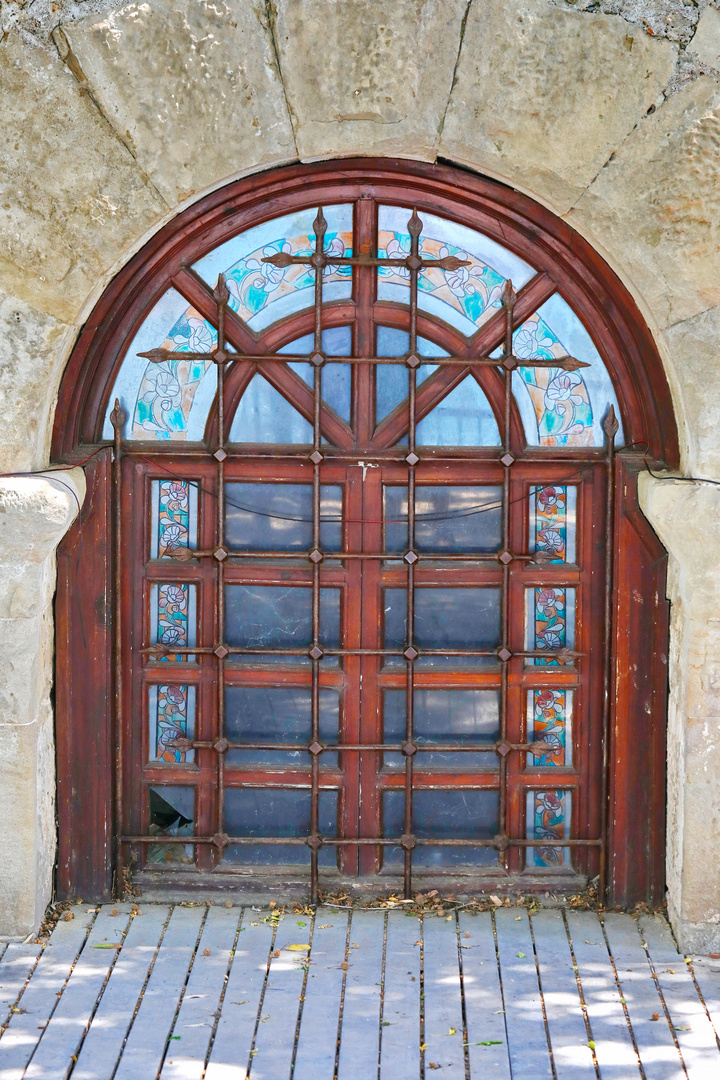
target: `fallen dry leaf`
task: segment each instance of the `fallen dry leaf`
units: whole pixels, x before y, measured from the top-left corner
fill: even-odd
[[[117,909],[112,909],[110,913],[111,916],[114,917],[118,916],[118,912]]]
[[[710,953],[708,958],[716,959],[720,959],[720,953]]]
[[[281,950],[277,949],[273,951],[273,957],[276,958],[280,957],[280,951]]]
[[[204,949],[203,954],[205,956],[209,956],[211,955],[211,951],[209,948],[205,948],[207,949]]]
[[[340,966],[343,971],[347,971],[349,968],[349,962],[343,961]]]
[[[269,903],[269,907],[271,908],[275,908],[277,905],[278,904],[274,901],[270,901]]]
[[[653,1013],[650,1019],[653,1021],[658,1021],[659,1019],[659,1015],[656,1011],[655,1013]]]
[[[294,943],[286,946],[285,948],[290,951],[302,952],[310,950],[310,945],[301,943]]]
[[[321,924],[318,928],[320,929],[331,928],[332,928],[332,924]]]
[[[233,905],[232,901],[228,899],[224,903],[224,907],[228,909],[231,909]]]
[[[496,895],[492,894],[491,896],[490,894],[490,901],[497,906],[501,906],[502,904],[502,900]]]
[[[63,916],[63,921],[69,921],[74,920],[75,916],[74,917],[74,913],[67,911]]]
[[[436,1062],[429,1062],[428,1064],[430,1069],[435,1070],[441,1068],[440,1064]]]
[[[469,939],[471,936],[472,935],[468,932],[464,932],[463,937],[465,939]]]

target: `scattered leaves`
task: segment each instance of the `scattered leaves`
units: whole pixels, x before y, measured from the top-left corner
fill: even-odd
[[[75,916],[74,913],[70,912],[71,911],[66,911],[62,917],[64,922],[65,921],[70,921],[74,920]]]
[[[650,1018],[651,1021],[658,1021],[659,1019],[659,1013],[655,1012],[654,1012]]]
[[[495,906],[500,906],[502,905],[502,901],[497,895],[493,894],[490,895],[490,899]]]
[[[95,944],[93,947],[97,949],[118,949],[122,947],[122,943],[101,943],[99,944]]]
[[[464,932],[463,937],[465,939],[469,939],[471,936],[472,935],[468,932]]]
[[[448,1032],[448,1036],[452,1036],[456,1034],[457,1032],[455,1028],[454,1027],[450,1027]]]
[[[203,951],[203,956],[209,956],[211,955],[211,951],[209,948],[205,948]]]
[[[117,909],[112,909],[110,913],[111,917],[117,917],[118,915],[119,914]]]
[[[280,957],[280,951],[279,949],[275,949],[273,952],[273,957],[276,958]]]
[[[433,1070],[437,1070],[437,1069],[441,1068],[440,1064],[437,1062],[432,1061],[428,1063],[429,1068]]]
[[[318,928],[318,929],[322,929],[331,928],[333,924],[321,924]]]
[[[673,1025],[676,1031],[690,1031],[692,1030],[690,1026],[685,1026]]]
[[[224,907],[227,909],[231,909],[233,906],[232,900],[228,899],[224,901]]]
[[[595,1042],[591,1039],[588,1043],[589,1048],[594,1051],[595,1049]]]
[[[285,946],[286,950],[297,952],[304,952],[310,950],[310,945],[302,943],[295,943]]]
[[[347,961],[343,961],[340,966],[341,970],[346,971],[348,970],[350,965]]]
[[[474,1043],[465,1043],[462,1045],[466,1046],[470,1045],[483,1046],[502,1045],[502,1040],[487,1040],[483,1041],[479,1041]]]
[[[427,1043],[424,1043],[420,1044],[420,1051],[423,1052],[427,1050],[428,1049],[428,1045]]]
[[[306,927],[307,925],[307,923],[303,921],[298,921],[297,924],[300,927]]]
[[[517,955],[518,958],[525,958],[526,956],[527,955],[523,952],[518,952]]]

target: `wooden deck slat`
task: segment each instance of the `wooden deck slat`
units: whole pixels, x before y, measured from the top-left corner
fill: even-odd
[[[678,953],[667,924],[655,917],[641,917],[640,926],[665,1002],[681,1052],[689,1080],[702,1080],[718,1074],[718,1056],[720,1052],[714,1030],[697,990],[684,958]]]
[[[308,953],[287,950],[289,944],[309,944],[311,925],[311,917],[288,914],[278,927],[274,952],[279,952],[279,956],[272,955],[255,1040],[251,1073],[254,1080],[283,1080],[290,1077],[296,1029],[304,978],[304,969],[308,961]],[[317,1032],[318,1044],[328,1039],[335,1045],[337,1029],[331,1032]]]
[[[508,1052],[504,1005],[498,972],[496,948],[491,915],[485,912],[472,916],[462,912],[458,916],[463,970],[463,985],[466,1013],[470,1073],[473,1080],[481,1080],[485,1077],[500,1080],[510,1080],[511,1074]]]
[[[38,944],[9,943],[0,964],[0,1026],[4,1025],[9,1019],[11,1010],[31,975],[36,964],[37,959],[42,951],[42,946]]]
[[[388,915],[386,953],[384,972],[383,1026],[381,1033],[381,1053],[380,1080],[415,1080],[420,1074],[420,955],[421,923],[417,917],[409,917],[399,912],[390,911]]]
[[[380,911],[353,911],[351,918],[351,957],[346,979],[338,1065],[338,1080],[355,1080],[360,1077],[377,1077],[379,1059],[383,945],[385,917]]]
[[[303,1006],[299,1036],[293,1072],[293,1080],[334,1080],[340,1005],[343,980],[348,921],[347,912],[329,914],[321,909],[316,913],[310,958],[311,962]],[[359,950],[351,948],[350,962],[354,964]]]
[[[84,948],[73,969],[72,973],[25,1072],[26,1080],[65,1080],[69,1073],[94,1012],[111,968],[117,957],[118,950],[105,947],[122,941],[130,921],[131,905],[119,903],[115,908],[103,907],[93,923]],[[110,913],[114,910],[118,913],[114,916]]]
[[[637,1080],[641,1076],[638,1062],[601,925],[596,914],[592,912],[569,912],[568,919],[570,937],[576,959],[597,1059],[602,1080]]]
[[[602,919],[635,1039],[647,1080],[675,1080],[684,1075],[681,1059],[665,1014],[664,1007],[651,971],[635,920],[626,915],[606,914]]]
[[[164,928],[170,914],[170,908],[166,906],[143,906],[140,914],[133,917],[121,951],[82,1046],[73,1074],[73,1080],[110,1080],[114,1072],[137,1005]]]
[[[708,957],[695,958],[693,964],[693,972],[712,1022],[716,1035],[720,1037],[720,960],[715,960]]]
[[[531,917],[542,991],[557,1080],[580,1080],[597,1077],[584,1017],[565,924],[561,911],[541,911]]]
[[[542,1077],[552,1077],[546,1030],[542,1012],[542,1005],[527,912],[516,909],[499,909],[495,914],[498,949],[505,1005],[509,1055],[513,1080],[538,1080]]]
[[[0,1040],[0,1075],[3,1080],[20,1080],[48,1022],[58,1004],[58,995],[70,975],[73,966],[84,945],[94,916],[84,911],[73,912],[76,917],[68,921],[61,919],[57,924],[48,943],[44,949],[21,1000],[21,1011],[12,1015],[8,1026]]]
[[[205,907],[188,908],[174,907],[149,980],[132,1026],[114,1080],[146,1080],[156,1075],[164,1058],[168,1037],[185,984],[202,924],[207,911]]]
[[[260,1005],[264,989],[270,949],[273,939],[273,926],[262,921],[258,914],[250,909],[243,909],[241,926],[224,997],[222,1011],[211,1050],[204,1080],[245,1080]]]
[[[204,925],[196,956],[179,1013],[172,1031],[171,1039],[160,1076],[162,1080],[202,1080],[207,1055],[238,926],[240,911],[211,907]]]
[[[426,1061],[433,1060],[442,1067],[444,1080],[465,1080],[465,1057],[463,1027],[463,1016],[456,919],[453,915],[449,921],[444,917],[426,915],[423,920],[425,1033],[424,1040],[427,1045]]]

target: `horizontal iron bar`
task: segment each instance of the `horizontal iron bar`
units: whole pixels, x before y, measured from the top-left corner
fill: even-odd
[[[575,839],[551,840],[505,839],[501,845],[495,839],[431,839],[412,837],[417,846],[442,846],[495,847],[502,850],[508,847],[577,847],[602,846],[602,839]],[[150,844],[178,844],[191,846],[198,844],[216,844],[216,837],[198,836],[184,837],[164,836],[123,835],[119,839],[125,843]],[[308,846],[310,838],[288,837],[236,837],[228,836],[225,846],[258,844],[267,845],[281,845]],[[322,838],[322,844],[336,846],[402,846],[402,838]]]

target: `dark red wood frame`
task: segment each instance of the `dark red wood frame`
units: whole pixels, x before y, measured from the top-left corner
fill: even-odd
[[[677,461],[677,439],[668,390],[657,352],[631,298],[601,259],[568,227],[524,197],[497,184],[451,169],[413,163],[353,161],[287,169],[241,182],[208,197],[163,229],[111,284],[83,331],[64,379],[56,418],[54,457],[70,462],[99,442],[107,398],[125,349],[151,305],[171,283],[209,319],[214,316],[207,290],[187,266],[234,233],[290,209],[359,198],[359,215],[372,215],[372,200],[394,202],[447,216],[487,233],[539,268],[541,272],[518,296],[516,323],[558,289],[585,323],[615,381],[627,439],[672,465]],[[113,739],[110,711],[110,639],[106,626],[109,579],[108,468],[100,461],[91,467],[91,490],[81,519],[64,541],[59,564],[58,621],[58,738],[60,857],[58,884],[61,895],[107,896],[109,886]],[[637,508],[634,481],[639,464],[626,453],[617,470],[615,609],[618,629],[615,639],[616,694],[613,718],[610,886],[615,902],[659,898],[663,876],[664,734],[663,651],[668,626],[662,589],[664,554]],[[579,551],[589,575],[587,595],[592,617],[580,618],[580,652],[590,651],[601,614],[603,540],[596,523],[603,520],[602,451],[529,452],[522,447],[520,419],[512,417],[511,439],[527,464],[518,462],[515,483],[553,482],[585,463]],[[294,317],[256,338],[228,312],[227,337],[240,352],[269,352],[312,328],[312,314]],[[499,321],[490,319],[469,344],[451,328],[421,315],[417,329],[457,356],[491,350],[497,343]],[[578,672],[561,675],[594,701],[583,751],[577,747],[573,772],[586,773],[597,742],[601,670],[580,662]],[[357,425],[357,443],[389,458],[403,427],[400,408],[378,427]],[[312,395],[293,373],[277,364],[265,364],[261,369],[307,418],[312,420]],[[355,347],[369,349],[370,322],[355,318],[355,305],[342,302],[325,306],[325,326],[354,324]],[[575,835],[595,835],[601,808],[589,794],[589,776],[573,809]],[[238,362],[228,380],[225,415],[229,417],[256,366]],[[325,436],[354,455],[352,430],[326,409],[323,422]],[[655,659],[654,680],[643,685],[628,679],[632,653],[644,649]],[[629,581],[642,580],[653,597],[653,622],[642,624],[650,605],[639,610],[630,600]],[[407,312],[397,305],[374,303],[374,320],[407,329]],[[477,376],[497,413],[501,407],[502,379],[488,367]],[[361,411],[373,415],[372,391],[361,370],[356,377]],[[273,470],[258,446],[255,459],[243,459],[243,476]],[[182,453],[163,457],[163,466],[190,476],[192,459]],[[457,385],[467,369],[442,369],[434,379],[435,388]],[[519,670],[510,677],[512,694],[521,684],[542,685],[543,675]],[[479,451],[474,457],[485,483],[494,472],[493,453]],[[98,750],[97,771],[86,770],[81,749],[90,737]],[[539,778],[518,768],[510,788],[520,793]],[[542,583],[552,584],[554,575],[571,584],[567,568],[542,570]],[[455,774],[442,783],[478,786],[478,775]],[[137,457],[126,459],[125,468],[144,475],[153,468]],[[434,401],[425,389],[417,394],[418,420]],[[444,467],[429,461],[418,469],[418,484]],[[137,531],[145,528],[145,502],[131,513]],[[521,817],[520,794],[511,798],[510,822]],[[653,787],[644,786],[638,764],[653,773]],[[372,296],[355,295],[361,309],[372,311]],[[466,459],[449,470],[468,470],[467,450],[454,455]],[[593,871],[593,854],[578,857],[583,868]],[[521,504],[517,502],[513,529],[521,529]],[[526,566],[522,576],[528,585],[538,570]],[[374,849],[366,849],[364,871],[369,871]],[[417,787],[434,782],[418,770]],[[143,619],[136,610],[131,624],[143,630]],[[304,467],[287,461],[282,475]],[[397,467],[389,460],[382,470],[392,477]],[[216,417],[209,418],[208,439],[212,441]],[[397,778],[387,773],[381,783],[392,787]],[[136,532],[136,551],[144,551],[141,534]],[[79,590],[74,581],[81,565],[83,582]],[[138,769],[129,776],[130,786],[138,784]],[[369,536],[366,541],[377,551],[378,538]],[[145,493],[144,483],[124,486]],[[136,448],[154,455],[157,445]],[[434,455],[452,459],[454,454],[437,450]],[[133,602],[127,585],[126,611]],[[473,576],[498,572],[474,569]]]

